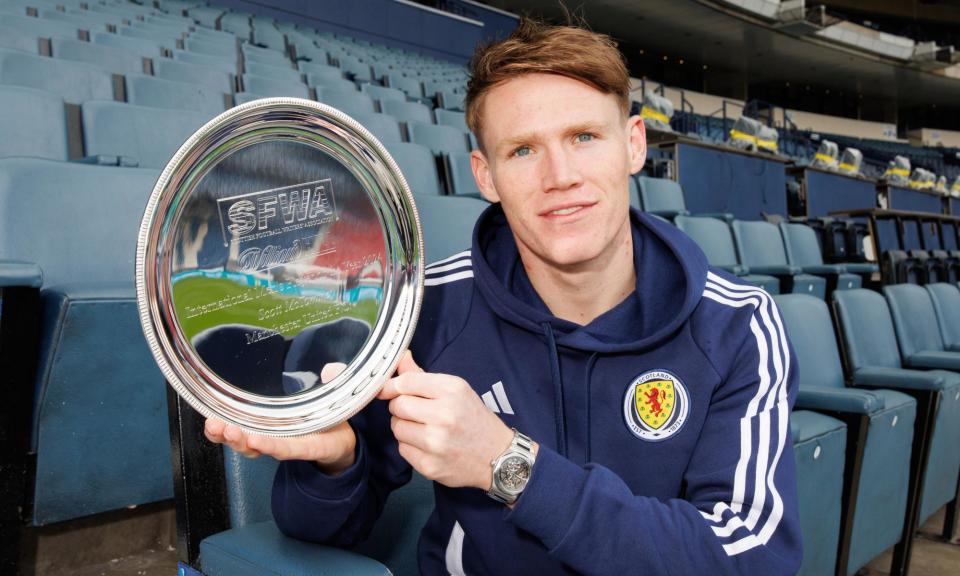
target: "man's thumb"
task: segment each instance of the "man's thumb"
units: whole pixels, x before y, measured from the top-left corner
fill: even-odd
[[[402,356],[397,368],[397,373],[402,374],[410,372],[423,372],[423,369],[417,365],[412,356],[411,352],[407,349]]]

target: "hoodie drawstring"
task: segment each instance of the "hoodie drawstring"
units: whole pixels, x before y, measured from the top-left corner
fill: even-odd
[[[556,443],[558,454],[565,456],[567,452],[566,445],[566,440],[564,406],[562,382],[560,368],[559,353],[556,344],[555,335],[549,322],[543,322],[542,326],[549,348],[552,380],[554,385],[555,402]]]
[[[594,352],[590,357],[586,365],[585,374],[585,384],[586,396],[585,400],[586,416],[586,436],[585,459],[585,463],[589,463],[592,459],[591,426],[591,399],[592,395],[591,390],[593,369],[600,353]]]

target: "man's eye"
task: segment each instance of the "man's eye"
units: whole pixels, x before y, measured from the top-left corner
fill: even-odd
[[[594,139],[594,135],[589,133],[581,133],[576,136],[577,142],[588,142]]]
[[[529,155],[532,151],[529,146],[522,146],[514,150],[513,155],[517,157],[523,157]]]

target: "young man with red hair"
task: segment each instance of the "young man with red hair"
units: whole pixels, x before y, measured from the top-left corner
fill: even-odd
[[[620,53],[609,38],[576,27],[554,27],[525,21],[509,39],[480,48],[473,61],[466,117],[481,146],[472,156],[473,172],[484,197],[494,203],[478,220],[471,249],[427,267],[423,310],[411,350],[376,401],[349,422],[323,434],[293,439],[247,437],[236,428],[208,422],[207,436],[250,455],[269,454],[283,460],[274,485],[273,510],[280,529],[294,537],[346,546],[363,538],[377,518],[390,491],[409,480],[411,467],[436,483],[436,507],[423,531],[419,549],[420,570],[426,574],[793,574],[801,557],[789,415],[798,384],[780,314],[767,294],[709,266],[700,250],[674,227],[629,209],[628,178],[643,167],[646,151],[643,123],[629,114],[629,78]]]

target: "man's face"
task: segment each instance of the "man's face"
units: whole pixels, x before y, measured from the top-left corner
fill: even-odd
[[[609,254],[624,242],[630,242],[628,218],[629,200],[628,177],[642,168],[646,152],[644,129],[639,117],[625,118],[614,95],[605,94],[586,84],[563,76],[546,74],[528,74],[498,85],[486,94],[481,105],[484,152],[474,151],[471,158],[474,174],[485,199],[501,203],[524,258],[531,255],[552,268],[569,269]]]

